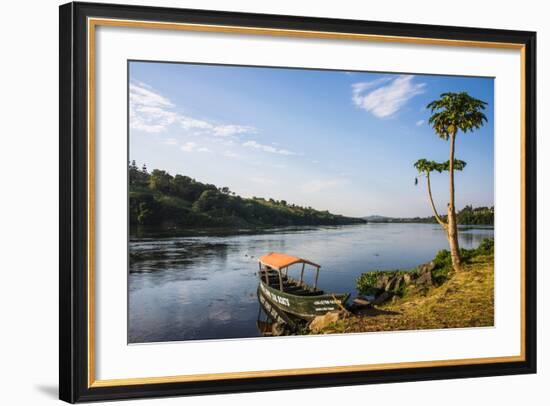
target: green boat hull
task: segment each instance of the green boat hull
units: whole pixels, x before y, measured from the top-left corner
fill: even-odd
[[[282,291],[267,285],[264,281],[260,280],[260,292],[268,301],[279,309],[285,312],[306,320],[310,320],[320,315],[323,315],[329,312],[340,310],[351,294],[324,294],[312,296],[302,296]]]

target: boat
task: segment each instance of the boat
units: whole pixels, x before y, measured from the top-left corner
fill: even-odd
[[[305,321],[297,317],[285,312],[273,305],[261,291],[259,285],[257,294],[259,302],[259,310],[257,320],[257,326],[258,330],[262,336],[268,336],[291,335],[299,331],[304,325]]]
[[[285,312],[305,320],[309,320],[332,311],[337,311],[343,308],[350,295],[351,294],[333,293],[326,292],[318,288],[319,271],[321,266],[309,260],[282,253],[272,252],[259,258],[259,291],[272,305]],[[305,284],[304,275],[306,268],[315,270],[315,277],[313,285]],[[290,277],[289,268],[294,265],[301,266],[300,277]]]

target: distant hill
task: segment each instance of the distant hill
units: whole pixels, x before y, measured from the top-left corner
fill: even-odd
[[[171,175],[166,171],[156,169],[149,173],[145,166],[139,169],[133,161],[129,166],[129,199],[130,225],[145,225],[163,227],[191,227],[196,228],[211,227],[246,228],[283,226],[338,225],[367,223],[363,219],[344,216],[297,205],[281,200],[268,199],[260,197],[243,198],[230,191],[229,187],[218,187],[214,185],[203,183],[184,175]]]
[[[480,207],[474,208],[468,205],[457,213],[457,222],[461,225],[494,225],[494,207]],[[367,222],[374,223],[437,223],[434,216],[428,217],[399,218],[376,215],[372,215],[370,216],[363,217]],[[447,215],[442,215],[441,217],[445,222]]]

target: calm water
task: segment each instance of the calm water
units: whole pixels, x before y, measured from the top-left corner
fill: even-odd
[[[439,249],[448,248],[444,234],[439,225],[425,224],[368,224],[336,227],[315,227],[304,229],[282,229],[260,234],[221,235],[215,236],[162,236],[132,237],[130,243],[129,306],[129,343],[206,339],[239,338],[260,336],[256,324],[259,308],[256,292],[258,281],[255,273],[258,268],[257,257],[272,251],[284,252],[307,258],[322,265],[319,281],[320,288],[334,292],[356,294],[355,281],[358,275],[369,270],[382,269],[411,268],[432,259]],[[476,248],[483,238],[493,236],[493,227],[464,227],[459,230],[460,245],[464,248]],[[305,279],[310,281],[314,273],[310,272]],[[300,273],[297,267],[294,274]]]

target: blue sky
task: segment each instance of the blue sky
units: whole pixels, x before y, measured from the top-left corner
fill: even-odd
[[[423,178],[414,186],[416,171],[412,165],[419,157],[443,162],[448,159],[449,143],[436,136],[428,124],[429,112],[425,106],[445,91],[464,91],[489,103],[486,112],[488,121],[482,129],[458,136],[456,158],[466,161],[468,166],[456,176],[457,207],[493,205],[494,173],[493,78],[482,78],[269,68],[141,62],[130,62],[130,159],[148,166],[190,176],[200,181],[228,187],[241,196],[263,196],[345,215],[427,216],[431,214]],[[440,212],[444,212],[448,197],[448,174],[433,174],[432,181],[434,197]]]

